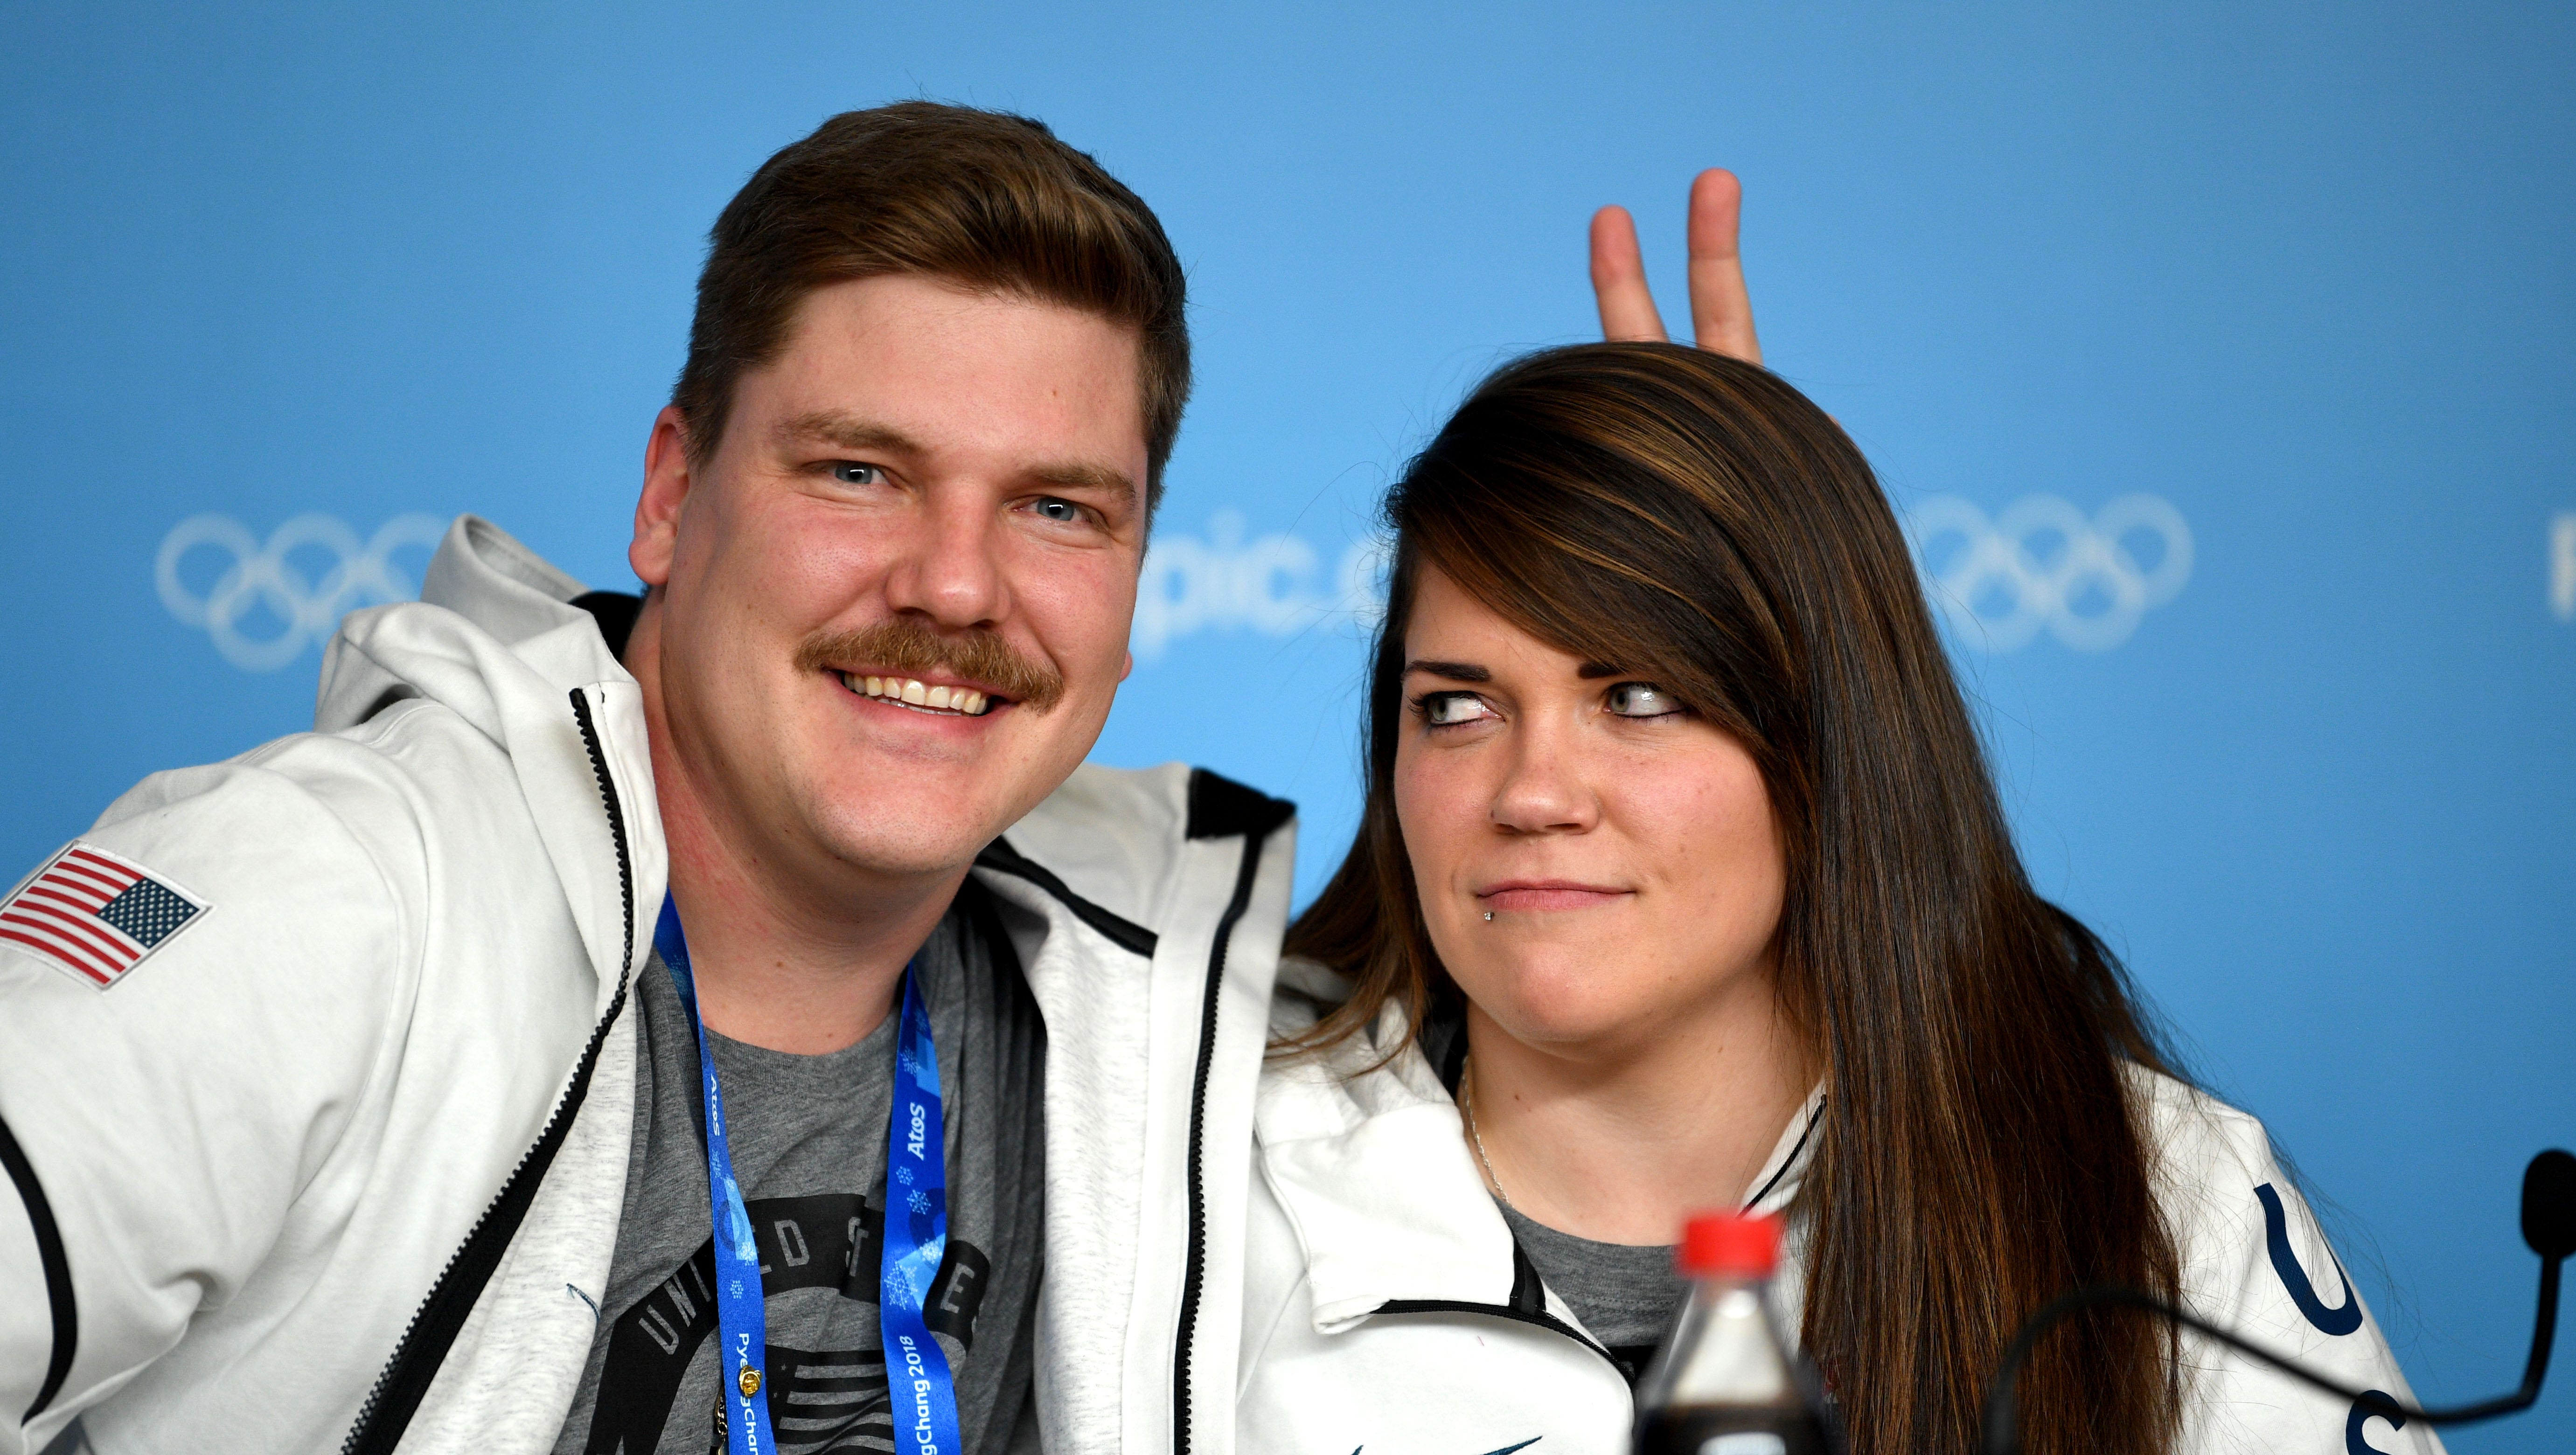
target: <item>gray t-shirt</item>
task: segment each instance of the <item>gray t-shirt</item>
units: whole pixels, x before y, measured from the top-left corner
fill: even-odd
[[[1597,1242],[1550,1228],[1498,1202],[1514,1237],[1547,1287],[1569,1304],[1586,1328],[1609,1350],[1633,1385],[1663,1338],[1688,1289],[1676,1270],[1674,1247]]]
[[[709,1036],[728,1115],[729,1149],[763,1259],[770,1409],[777,1445],[789,1455],[894,1449],[877,1303],[897,1012],[891,1008],[883,1025],[850,1048],[806,1057]],[[950,1209],[946,1257],[926,1301],[927,1321],[954,1374],[961,1436],[966,1452],[1036,1449],[1031,1340],[1042,1252],[1044,1025],[986,895],[970,881],[916,958],[940,1064]],[[689,1455],[721,1450],[712,1242],[695,1029],[658,954],[637,982],[641,1042],[632,1161],[608,1287],[581,1386],[555,1447],[556,1455]]]

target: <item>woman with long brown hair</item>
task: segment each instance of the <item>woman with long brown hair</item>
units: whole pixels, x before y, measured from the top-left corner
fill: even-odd
[[[2195,1090],[2172,1065],[2119,966],[2092,931],[2033,891],[1889,503],[1837,424],[1758,364],[1667,343],[1621,342],[1553,349],[1512,364],[1478,387],[1388,495],[1394,572],[1368,684],[1365,808],[1354,846],[1320,898],[1293,926],[1258,1112],[1237,1440],[1249,1451],[1623,1449],[1632,1381],[1679,1297],[1667,1247],[1697,1209],[1784,1213],[1783,1322],[1823,1377],[1860,1455],[1971,1448],[1976,1404],[2015,1326],[2059,1292],[2105,1282],[2154,1291],[2401,1398],[2405,1383],[2256,1122]],[[2020,1383],[2028,1450],[2052,1454],[2439,1449],[2128,1313],[2101,1312],[2051,1335]]]

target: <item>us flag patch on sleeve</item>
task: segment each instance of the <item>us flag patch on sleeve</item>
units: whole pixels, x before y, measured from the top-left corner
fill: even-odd
[[[31,952],[98,989],[110,987],[162,945],[212,909],[209,903],[116,854],[76,840],[0,903],[0,940]]]

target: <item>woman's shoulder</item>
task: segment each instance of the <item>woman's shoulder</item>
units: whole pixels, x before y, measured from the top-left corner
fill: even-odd
[[[2298,1201],[2274,1153],[2269,1133],[2259,1119],[2178,1077],[2133,1063],[2126,1068],[2152,1158],[2158,1203],[2189,1276],[2194,1264],[2241,1262],[2248,1247],[2263,1244],[2265,1194]]]
[[[2198,1314],[2351,1384],[2413,1398],[2388,1347],[2259,1119],[2178,1078],[2134,1065],[2129,1073],[2154,1158],[2158,1205],[2176,1245],[2183,1303]],[[2332,1399],[2229,1353],[2185,1340],[2184,1372],[2191,1392],[2180,1450],[2321,1449],[2353,1436],[2367,1419],[2346,1402]],[[2371,1426],[2369,1448],[2437,1455],[2442,1446],[2428,1431]]]
[[[2269,1135],[2259,1119],[2176,1076],[2131,1062],[2125,1067],[2132,1093],[2141,1103],[2144,1130],[2162,1174],[2191,1182],[2221,1177],[2231,1182],[2250,1176],[2258,1180],[2279,1174]]]

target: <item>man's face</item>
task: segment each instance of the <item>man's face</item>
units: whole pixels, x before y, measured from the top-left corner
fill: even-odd
[[[1139,342],[1133,329],[1061,305],[969,292],[920,276],[881,276],[823,287],[804,300],[782,356],[739,380],[723,437],[702,470],[687,466],[676,413],[657,423],[630,561],[657,594],[658,652],[649,672],[666,748],[707,821],[771,872],[907,876],[954,871],[1057,787],[1091,749],[1130,661],[1126,650],[1147,526]]]

